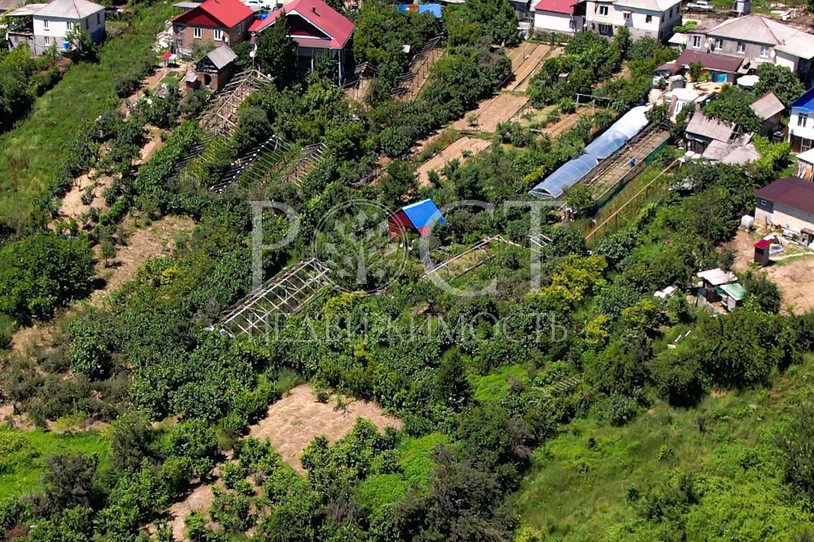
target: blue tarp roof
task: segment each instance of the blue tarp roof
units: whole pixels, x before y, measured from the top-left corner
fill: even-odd
[[[813,87],[799,97],[792,103],[790,107],[802,109],[807,110],[814,110],[814,87]]]
[[[556,199],[563,195],[565,191],[588,175],[598,164],[601,160],[605,159],[623,146],[642,131],[649,124],[645,114],[649,106],[638,106],[633,108],[619,119],[601,135],[586,147],[582,155],[568,162],[552,173],[543,181],[530,190],[529,194],[538,197]]]
[[[435,203],[430,198],[404,207],[402,209],[414,227],[418,229],[429,225],[437,219],[437,224],[446,224],[446,220],[441,214]]]
[[[424,13],[431,13],[435,18],[440,19],[442,16],[442,8],[441,4],[419,4],[417,10],[419,14]],[[400,11],[407,11],[411,8],[407,7],[413,4],[402,4],[398,7]]]

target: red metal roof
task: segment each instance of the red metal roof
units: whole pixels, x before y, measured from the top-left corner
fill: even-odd
[[[577,4],[579,0],[540,0],[535,6],[535,11],[546,11],[565,14],[573,14],[573,6]]]
[[[755,248],[760,249],[765,249],[770,247],[772,243],[768,240],[763,239],[759,241],[754,244]]]
[[[814,215],[814,182],[805,180],[801,178],[792,176],[779,179],[755,192],[756,197],[767,200],[774,203],[779,203],[808,214]]]
[[[318,32],[306,32],[298,25],[296,33],[292,27],[292,37],[301,47],[328,47],[334,49],[343,48],[354,31],[355,25],[341,14],[320,0],[293,0],[282,8],[272,13],[264,20],[257,20],[250,27],[250,32],[261,32],[273,24],[278,16],[283,12],[288,16],[298,15],[315,28]]]
[[[173,23],[180,24],[221,28],[232,28],[248,18],[253,16],[253,11],[239,0],[205,0],[201,5],[182,14],[173,19]]]

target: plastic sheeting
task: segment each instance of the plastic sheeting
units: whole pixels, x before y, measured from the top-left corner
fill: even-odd
[[[619,119],[601,135],[586,147],[582,155],[566,163],[550,175],[543,181],[530,190],[529,194],[537,197],[553,199],[559,198],[565,191],[588,175],[599,163],[621,148],[629,141],[641,132],[647,126],[648,122],[645,114],[650,106],[638,106],[633,108]]]

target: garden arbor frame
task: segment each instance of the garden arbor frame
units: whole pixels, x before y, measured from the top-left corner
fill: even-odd
[[[316,259],[312,258],[298,263],[291,268],[276,275],[237,304],[226,314],[220,326],[221,331],[234,338],[242,336],[254,337],[258,335],[267,338],[280,318],[298,313],[323,292],[330,284],[326,277],[330,270]]]

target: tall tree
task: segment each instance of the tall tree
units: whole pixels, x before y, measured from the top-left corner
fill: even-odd
[[[787,105],[805,92],[805,88],[803,84],[791,70],[786,67],[769,63],[764,63],[759,66],[758,71],[759,80],[754,89],[755,93],[759,96],[771,91],[786,105]]]
[[[259,68],[268,74],[273,76],[279,87],[286,86],[293,76],[296,59],[296,44],[291,37],[286,17],[279,15],[274,24],[261,33],[257,41],[257,54],[256,58]]]

